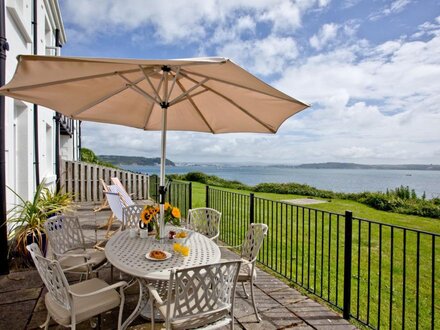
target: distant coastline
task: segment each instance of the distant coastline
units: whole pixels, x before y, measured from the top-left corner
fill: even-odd
[[[426,164],[406,164],[390,165],[392,164],[375,165],[359,164],[355,163],[339,162],[309,163],[297,165],[283,164],[263,164],[259,165],[255,164],[250,165],[242,163],[238,164],[230,163],[176,163],[168,159],[167,158],[166,163],[167,166],[224,166],[228,167],[243,166],[243,167],[250,166],[272,167],[279,168],[319,169],[355,169],[364,170],[368,169],[389,170],[412,170],[435,171],[440,171],[440,165]],[[135,156],[103,155],[99,155],[98,158],[103,161],[108,162],[116,166],[125,165],[154,166],[160,166],[160,157],[150,158]]]
[[[435,165],[431,164],[427,165],[421,164],[412,164],[392,165],[388,164],[380,165],[369,165],[352,163],[332,162],[328,162],[324,163],[313,163],[291,166],[295,168],[316,169],[369,169],[392,170],[421,170],[436,171],[440,171],[440,165]],[[279,165],[282,167],[284,165]]]

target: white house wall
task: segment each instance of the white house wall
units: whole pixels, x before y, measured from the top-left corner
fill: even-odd
[[[6,97],[5,102],[6,109],[5,113],[6,173],[6,185],[25,199],[30,199],[35,191],[34,140],[33,104]],[[13,77],[17,63],[17,55],[22,54],[33,54],[32,0],[6,0],[6,36],[10,47],[6,60],[6,83]],[[38,106],[38,131],[40,180],[45,180],[46,184],[54,186],[56,182],[55,167],[55,112],[44,107]],[[55,55],[55,50],[46,48],[54,46],[55,42],[54,32],[56,27],[54,24],[61,21],[59,17],[54,17],[52,12],[54,3],[57,7],[56,1],[37,0],[38,55]],[[61,157],[69,160],[78,159],[73,144],[72,137],[61,135]],[[18,200],[8,188],[7,195],[7,208],[11,208]]]

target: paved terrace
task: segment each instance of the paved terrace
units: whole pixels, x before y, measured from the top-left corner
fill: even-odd
[[[235,329],[333,329],[342,330],[355,328],[338,314],[326,307],[303,295],[280,280],[258,269],[255,294],[258,307],[263,321],[257,324],[250,299],[245,299],[241,284],[237,286],[235,305]],[[39,276],[35,269],[16,271],[6,276],[0,276],[0,329],[14,330],[19,329],[38,329],[44,322],[46,315],[44,300],[45,289]],[[90,204],[81,204],[78,208],[78,212],[88,243],[93,244],[105,235],[105,229],[99,227],[107,222],[110,213],[108,209],[96,213],[92,211],[96,205]],[[116,329],[117,309],[101,316],[101,329]],[[129,290],[126,294],[126,301],[124,309],[124,319],[131,313],[137,302],[138,296],[135,290]],[[150,323],[139,316],[130,326],[130,330],[150,329]],[[110,282],[110,267],[100,272],[100,277]],[[222,253],[224,258],[236,258],[235,254],[225,249]],[[77,329],[91,329],[90,323],[86,321],[78,325]],[[50,329],[65,329],[52,321]],[[118,271],[115,271],[115,280],[119,279]],[[69,280],[74,281],[78,279],[70,276]],[[160,324],[156,324],[156,329],[161,329]],[[112,229],[117,229],[117,225],[113,225]]]

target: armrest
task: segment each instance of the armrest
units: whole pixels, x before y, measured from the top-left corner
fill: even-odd
[[[237,249],[242,247],[241,243],[240,245],[234,246],[229,246],[225,245],[227,246],[222,246],[218,245],[219,248],[230,248]]]
[[[77,297],[88,297],[102,293],[108,291],[121,287],[127,286],[127,282],[123,281],[119,281],[121,282],[118,282],[101,289],[85,294],[78,294],[70,290],[69,291],[70,294]]]
[[[62,268],[63,271],[68,271],[76,269],[83,266],[89,266],[94,264],[89,262],[83,262],[85,263],[81,263],[67,268]]]
[[[54,251],[54,254],[58,257],[56,258],[71,257],[83,257],[87,259],[90,259],[90,255],[87,253],[65,253],[59,254],[61,253],[55,253]]]
[[[147,287],[149,291],[149,293],[155,301],[156,300],[159,305],[163,305],[164,303],[164,302],[161,297],[160,297],[158,292],[156,288],[152,285],[151,284],[147,284]]]

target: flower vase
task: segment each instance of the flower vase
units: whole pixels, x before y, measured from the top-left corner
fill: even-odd
[[[160,240],[161,239],[160,235],[161,231],[160,233],[160,228],[159,224],[154,227],[156,227],[155,234],[155,238],[156,240]]]

